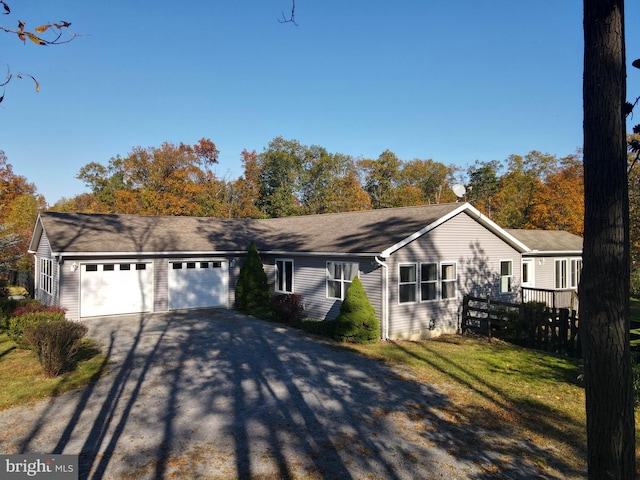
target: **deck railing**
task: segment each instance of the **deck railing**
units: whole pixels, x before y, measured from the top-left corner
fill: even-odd
[[[521,287],[521,299],[524,304],[532,301],[544,303],[550,308],[566,308],[570,310],[578,311],[579,302],[577,293],[575,289],[543,289],[537,288]]]

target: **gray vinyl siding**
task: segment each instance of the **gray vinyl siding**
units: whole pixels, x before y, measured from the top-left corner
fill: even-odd
[[[52,258],[52,254],[49,241],[45,234],[43,233],[39,242],[35,260],[34,272],[35,278],[35,298],[42,302],[45,305],[57,305],[58,291],[58,287],[59,269],[56,260]],[[44,258],[52,260],[52,290],[50,294],[41,289],[40,264],[40,259]]]
[[[512,260],[512,291],[516,292],[520,283],[521,265],[521,256],[519,252],[464,213],[458,215],[402,248],[390,256],[387,262],[389,270],[389,335],[429,329],[429,322],[433,321],[437,330],[444,333],[458,331],[462,301],[465,293],[484,296],[490,293],[493,298],[504,300],[516,300],[516,293],[500,295],[500,262],[504,260]],[[438,275],[437,290],[439,299],[421,302],[418,291],[416,302],[410,303],[400,303],[398,291],[399,264],[418,264],[418,283],[420,263],[438,263]],[[441,299],[441,264],[455,261],[457,277],[455,298]]]
[[[556,257],[534,257],[535,267],[535,288],[546,289],[550,289],[552,290],[556,288],[555,267],[555,260],[566,260],[568,267],[568,273],[570,276],[571,261],[574,260],[581,259],[581,256],[558,256]],[[570,283],[570,278],[568,278],[567,288],[571,288]]]
[[[329,319],[335,319],[338,314],[342,301],[327,297],[326,284],[326,267],[327,261],[357,263],[359,267],[359,276],[369,300],[376,312],[377,317],[381,319],[381,273],[372,263],[372,259],[364,257],[337,257],[281,255],[273,256],[269,255],[263,258],[263,263],[272,295],[277,295],[274,288],[275,282],[275,259],[293,259],[294,276],[293,283],[294,293],[301,295],[305,310],[305,317],[318,320]]]
[[[72,260],[67,260],[59,265],[60,276],[59,283],[60,292],[58,301],[60,306],[66,309],[66,318],[75,321],[79,320],[79,315],[80,271],[79,267],[75,272],[70,266],[75,262]]]

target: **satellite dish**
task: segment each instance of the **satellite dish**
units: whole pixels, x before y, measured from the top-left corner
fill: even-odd
[[[466,190],[464,186],[460,184],[454,184],[452,188],[453,193],[459,198],[461,198],[466,194]]]

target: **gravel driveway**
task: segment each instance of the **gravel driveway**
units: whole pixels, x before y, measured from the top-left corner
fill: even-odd
[[[348,479],[487,478],[493,459],[491,452],[463,451],[455,448],[462,432],[442,426],[452,424],[441,418],[438,407],[448,400],[435,388],[403,377],[383,365],[332,346],[331,342],[315,340],[298,331],[223,310],[202,310],[189,312],[88,319],[89,335],[103,343],[110,356],[110,371],[104,378],[89,387],[0,413],[1,453],[63,453],[80,455],[80,478],[103,479],[188,478]],[[537,472],[513,464],[509,473],[503,470],[497,478],[539,478]],[[464,433],[481,436],[482,432]]]

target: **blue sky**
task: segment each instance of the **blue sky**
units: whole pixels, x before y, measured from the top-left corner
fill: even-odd
[[[15,171],[34,183],[50,204],[88,190],[75,176],[89,161],[105,164],[116,155],[126,156],[134,146],[160,146],[164,141],[193,144],[203,137],[212,138],[221,152],[215,174],[230,180],[242,175],[240,152],[244,149],[261,151],[276,135],[357,157],[376,158],[387,148],[404,160],[429,159],[466,168],[476,161],[502,160],[534,149],[564,157],[582,145],[582,2],[576,0],[504,1],[453,0],[444,2],[417,0],[296,0],[297,26],[277,22],[283,12],[290,12],[290,0],[211,0],[102,2],[85,0],[11,0],[12,15],[0,17],[0,24],[11,27],[21,18],[31,27],[51,21],[70,20],[73,32],[87,34],[64,46],[37,47],[2,34],[2,67],[36,76],[42,89],[36,94],[30,79],[11,81],[0,109],[0,143]],[[629,66],[632,60],[640,57],[640,35],[627,29],[629,99],[640,95],[640,71]],[[635,2],[627,2],[627,24],[637,24],[640,8]]]

